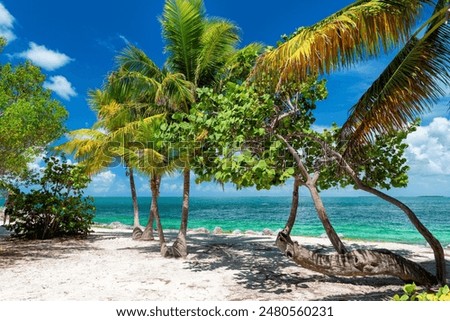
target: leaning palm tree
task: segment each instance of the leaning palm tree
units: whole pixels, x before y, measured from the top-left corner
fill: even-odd
[[[278,88],[291,79],[303,79],[311,74],[322,74],[348,66],[357,61],[361,61],[393,47],[400,41],[406,43],[395,58],[354,107],[341,132],[340,143],[343,157],[341,162],[350,161],[364,151],[364,146],[372,143],[377,136],[404,129],[418,115],[432,106],[435,101],[445,93],[445,88],[450,85],[449,64],[449,29],[444,23],[446,19],[446,9],[445,1],[441,0],[436,3],[434,12],[431,18],[410,37],[411,30],[423,4],[432,1],[357,1],[353,4],[311,27],[299,29],[294,36],[277,48],[262,56],[253,72],[253,79],[257,79],[264,73],[277,76],[273,86]],[[438,281],[445,284],[445,262],[441,245],[420,222],[411,210],[404,204],[381,192],[366,186],[355,175],[354,179],[357,186],[390,202],[402,209],[420,232],[431,245],[435,254]]]
[[[343,157],[349,160],[356,158],[364,151],[364,147],[373,142],[375,136],[386,134],[403,128],[425,111],[429,110],[438,100],[446,94],[446,90],[450,85],[450,28],[445,24],[447,8],[446,1],[440,0],[436,5],[433,14],[412,36],[392,61],[352,108],[348,119],[342,127],[340,139]],[[420,221],[412,210],[404,203],[364,184],[356,178],[356,183],[359,188],[377,196],[396,206],[404,212],[415,227],[426,240],[433,250],[436,263],[436,274],[438,281],[443,285],[446,281],[446,265],[444,252],[441,244],[433,235]]]

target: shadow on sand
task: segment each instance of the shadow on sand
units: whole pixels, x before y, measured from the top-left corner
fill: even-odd
[[[186,268],[198,273],[223,269],[237,271],[234,275],[236,289],[232,289],[236,294],[231,296],[230,300],[254,300],[254,297],[243,298],[239,293],[239,287],[251,290],[260,294],[274,294],[279,296],[280,300],[287,299],[295,292],[305,290],[315,292],[314,297],[323,300],[367,300],[371,301],[390,300],[395,293],[401,292],[402,281],[394,277],[383,276],[375,277],[362,277],[352,278],[327,276],[304,269],[282,255],[275,245],[275,237],[215,235],[197,233],[188,236],[189,248],[189,256],[185,262]],[[36,260],[49,259],[57,259],[88,250],[93,251],[99,250],[98,242],[120,238],[131,238],[131,230],[127,231],[110,229],[98,231],[86,238],[43,240],[28,241],[11,238],[4,234],[0,236],[0,269],[16,263],[25,263]],[[142,254],[151,252],[155,253],[159,252],[158,240],[152,241],[135,241],[136,246],[116,249],[137,251]],[[323,293],[319,289],[326,288],[326,284],[340,284],[349,289],[350,294],[330,293]],[[421,263],[424,267],[433,273],[435,272],[434,261],[426,261]],[[176,232],[167,232],[166,236],[168,245],[176,238]],[[406,250],[394,251],[407,258],[415,254]],[[325,253],[333,251],[329,248],[316,248],[309,248]],[[348,248],[365,248],[364,246],[353,244],[348,244]],[[447,261],[447,270],[450,270],[450,261]]]

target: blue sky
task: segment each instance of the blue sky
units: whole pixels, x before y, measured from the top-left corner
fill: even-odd
[[[53,91],[56,98],[60,100],[71,113],[67,125],[70,130],[92,126],[96,117],[88,107],[86,96],[88,90],[98,88],[102,85],[105,75],[114,68],[114,56],[130,42],[144,50],[157,64],[162,65],[165,60],[159,20],[164,0],[132,0],[126,1],[108,0],[68,0],[64,1],[50,0],[31,1],[25,0],[0,0],[0,34],[8,39],[9,43],[1,57],[1,61],[21,62],[28,59],[41,67],[48,77],[45,86]],[[241,29],[242,46],[255,41],[271,45],[275,44],[282,34],[289,34],[298,27],[312,24],[352,2],[345,0],[321,0],[309,1],[279,0],[275,2],[251,0],[204,0],[209,15],[224,17],[236,23]],[[449,94],[424,117],[423,126],[407,140],[410,145],[407,154],[410,167],[410,187],[392,192],[397,195],[450,195],[450,124],[448,110]],[[350,70],[345,70],[326,77],[328,81],[329,98],[320,104],[316,114],[318,127],[327,127],[333,122],[340,124],[345,120],[349,109],[383,69],[390,56],[357,65]],[[90,195],[129,195],[128,183],[123,168],[110,168],[94,177],[89,190]],[[227,186],[224,193],[221,187],[212,184],[192,185],[193,195],[201,196],[268,195],[289,195],[291,188],[290,184],[269,191],[259,192],[252,190],[236,192],[232,186]],[[179,175],[163,179],[161,195],[174,196],[181,195],[181,181]],[[138,176],[138,193],[143,196],[149,194],[147,178]],[[340,196],[365,194],[348,190],[331,190],[323,194]]]

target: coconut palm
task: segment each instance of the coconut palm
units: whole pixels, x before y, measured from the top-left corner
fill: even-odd
[[[182,73],[172,73],[165,69],[160,69],[143,51],[136,47],[129,45],[117,58],[121,72],[112,83],[111,90],[116,92],[132,90],[134,106],[145,110],[145,114],[150,115],[158,114],[162,116],[167,115],[176,110],[187,110],[189,104],[194,103],[194,87],[192,83],[186,80]],[[121,134],[130,134],[142,145],[134,151],[134,162],[139,169],[150,176],[150,184],[152,195],[152,200],[148,223],[142,235],[142,239],[153,239],[153,222],[155,218],[158,226],[158,234],[163,256],[173,256],[172,248],[166,246],[157,203],[162,175],[170,173],[176,168],[177,160],[176,155],[166,150],[165,144],[157,142],[162,137],[156,133],[161,131],[158,124],[146,124],[142,119],[128,124],[121,129]],[[150,155],[157,144],[160,155],[165,155],[163,159],[156,158],[157,162],[147,160],[154,158]]]
[[[195,88],[215,85],[219,72],[229,57],[233,53],[239,39],[237,26],[223,19],[207,18],[202,0],[166,0],[161,21],[166,51],[168,55],[167,67],[171,72],[184,74],[186,80],[192,83]],[[186,236],[189,210],[190,178],[189,161],[184,164],[183,173],[183,200],[180,230],[173,247],[176,254],[185,258],[187,254]],[[189,112],[189,104],[185,108]]]
[[[364,150],[364,146],[371,143],[377,135],[383,135],[403,128],[424,112],[429,110],[438,100],[446,94],[446,90],[450,85],[450,29],[446,24],[447,1],[439,0],[436,5],[432,16],[419,28],[371,86],[351,109],[349,118],[343,125],[340,138],[343,157],[350,160],[356,157]],[[421,233],[433,250],[436,263],[436,275],[439,282],[444,285],[446,281],[446,265],[444,252],[441,244],[433,235],[420,221],[412,210],[404,203],[364,184],[356,179],[356,183],[359,188],[377,196],[395,205],[405,213],[417,230]]]
[[[299,28],[290,38],[278,47],[261,56],[252,73],[256,79],[265,73],[270,74],[278,87],[291,80],[305,79],[310,75],[324,74],[350,66],[357,62],[363,61],[397,47],[400,42],[405,44],[396,57],[358,102],[351,110],[351,114],[342,131],[342,141],[346,141],[347,153],[362,143],[372,142],[377,134],[390,132],[394,129],[402,129],[419,115],[430,108],[445,93],[445,89],[450,84],[449,65],[449,49],[450,30],[446,24],[447,0],[437,0],[432,17],[427,21],[411,36],[412,31],[422,11],[423,6],[433,2],[426,0],[400,0],[392,1],[370,0],[359,0],[312,26]]]
[[[129,180],[134,212],[133,223],[135,227],[140,225],[136,190],[134,178],[134,170],[130,163],[129,155],[131,155],[129,149],[133,148],[134,140],[130,133],[124,133],[123,128],[128,123],[144,117],[128,106],[131,102],[126,100],[124,96],[114,96],[109,90],[95,90],[90,92],[90,104],[93,110],[97,112],[98,120],[91,129],[81,129],[72,131],[68,133],[70,140],[57,148],[61,150],[73,154],[75,158],[84,164],[88,174],[92,175],[99,172],[109,166],[111,166],[120,162],[124,164]]]

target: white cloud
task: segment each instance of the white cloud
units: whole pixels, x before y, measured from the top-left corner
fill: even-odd
[[[100,173],[92,177],[91,186],[93,192],[97,194],[107,193],[110,192],[112,187],[114,187],[115,182],[116,178],[116,174],[115,174],[109,170]]]
[[[59,75],[55,76],[51,76],[49,80],[51,80],[44,83],[44,87],[53,91],[62,98],[66,100],[70,100],[71,97],[73,97],[77,96],[77,94],[71,83],[63,76]]]
[[[418,127],[417,131],[410,134],[406,141],[409,145],[406,154],[408,160],[408,164],[411,168],[411,174],[420,176],[437,175],[450,175],[450,120],[442,117],[436,117],[429,125]]]
[[[29,60],[36,65],[45,69],[51,71],[55,70],[69,63],[73,59],[66,55],[57,51],[51,50],[42,45],[38,45],[34,42],[30,42],[28,50],[18,54],[18,56]]]
[[[14,33],[13,32],[13,26],[15,19],[2,3],[0,3],[0,36],[5,38],[9,42],[15,39],[16,37]]]

